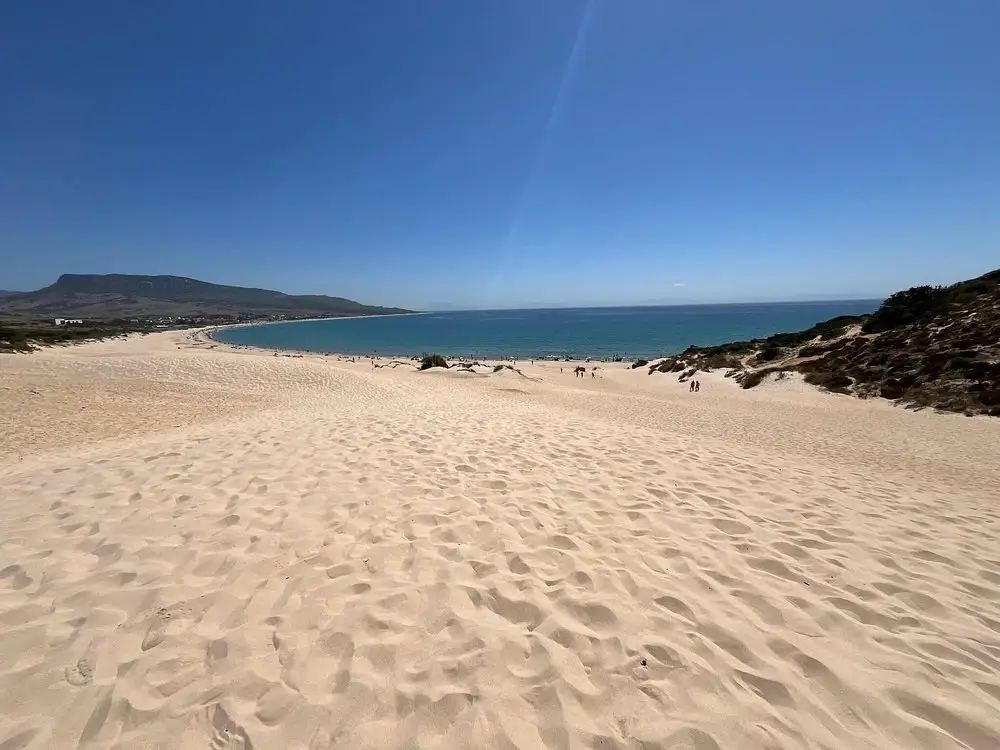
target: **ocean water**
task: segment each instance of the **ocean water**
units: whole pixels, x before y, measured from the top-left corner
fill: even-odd
[[[853,301],[565,309],[508,310],[428,313],[412,315],[292,322],[232,328],[219,331],[215,338],[226,342],[267,348],[363,355],[373,354],[407,356],[434,352],[448,357],[513,358],[569,357],[576,358],[649,358],[680,352],[689,345],[711,345],[803,329],[838,315],[855,315],[873,312],[881,301]]]

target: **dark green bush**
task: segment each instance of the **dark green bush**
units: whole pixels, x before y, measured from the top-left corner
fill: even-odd
[[[781,372],[780,368],[766,368],[753,371],[748,371],[737,376],[738,381],[743,389],[750,389],[755,387],[761,383],[769,375],[777,372]]]
[[[835,392],[846,393],[852,382],[851,378],[841,373],[825,371],[821,372],[811,372],[806,374],[804,378],[806,382]]]
[[[844,334],[847,328],[843,326],[833,326],[822,331],[820,335],[821,340],[826,341],[838,338]]]
[[[655,371],[656,372],[666,373],[674,371],[679,371],[684,369],[683,361],[673,358],[667,358],[658,364],[650,366],[650,374]]]
[[[649,364],[647,360],[641,359],[633,363],[631,367],[633,369],[646,366]]]
[[[742,368],[742,364],[738,357],[724,354],[717,354],[706,357],[701,361],[700,366],[702,370],[707,371],[718,369],[733,369]]]
[[[434,367],[448,368],[448,363],[441,355],[435,354],[424,354],[421,359],[420,362],[419,370],[425,370]]]
[[[799,352],[799,357],[809,357],[822,356],[826,354],[830,351],[826,346],[814,345],[812,346],[804,346]]]
[[[878,333],[926,319],[943,310],[947,303],[950,295],[949,288],[925,285],[915,287],[892,294],[884,301],[880,307],[864,324],[862,330],[866,333]]]

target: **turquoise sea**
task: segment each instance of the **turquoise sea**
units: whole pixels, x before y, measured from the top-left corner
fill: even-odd
[[[652,357],[679,352],[689,345],[709,345],[804,329],[835,316],[869,313],[878,308],[879,300],[604,308],[509,310],[428,313],[412,315],[291,322],[231,328],[217,332],[216,339],[230,343],[277,349],[366,355],[370,354],[408,356],[435,352],[447,357],[518,358],[569,357],[575,358]]]

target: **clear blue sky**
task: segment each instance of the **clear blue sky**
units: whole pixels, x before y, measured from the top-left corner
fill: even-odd
[[[52,282],[59,273],[161,273],[415,307],[745,300],[877,296],[914,283],[956,281],[1000,265],[1000,3],[987,0],[598,0],[197,1],[52,0],[0,3],[0,288],[31,289]]]

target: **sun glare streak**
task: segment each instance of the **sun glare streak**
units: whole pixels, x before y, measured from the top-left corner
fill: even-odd
[[[513,247],[526,210],[551,146],[554,134],[586,52],[587,43],[596,13],[597,0],[587,0],[580,19],[572,48],[569,54],[544,127],[538,142],[533,162],[513,211],[504,246],[504,260],[508,257]]]

